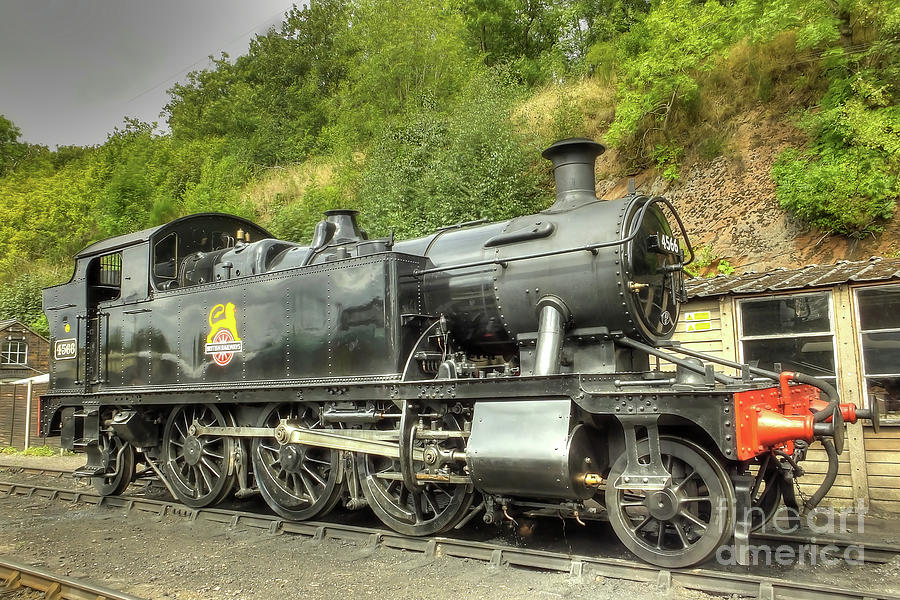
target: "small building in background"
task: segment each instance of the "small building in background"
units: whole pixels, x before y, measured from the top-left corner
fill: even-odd
[[[26,421],[29,426],[30,445],[39,445],[44,442],[37,437],[39,418],[39,396],[47,391],[48,383],[50,345],[48,340],[17,320],[0,320],[0,446],[11,446],[21,450],[25,445]],[[28,398],[29,378],[31,382],[31,402]],[[30,419],[26,417],[26,408],[30,406]]]
[[[674,339],[689,348],[733,361],[754,363],[765,369],[803,372],[830,381],[840,391],[842,402],[852,402],[863,408],[877,401],[882,413],[882,429],[877,436],[868,425],[848,424],[846,449],[842,455],[838,479],[825,502],[835,506],[857,505],[860,501],[872,509],[900,513],[900,259],[875,258],[863,261],[843,261],[828,265],[812,265],[797,269],[778,269],[767,272],[693,279],[687,282],[689,302],[683,307]],[[823,449],[817,444],[810,447],[809,460],[803,465],[809,474],[801,479],[801,494],[812,495],[825,473],[827,462]]]
[[[4,383],[18,380],[49,372],[50,342],[16,319],[0,321],[0,383]]]

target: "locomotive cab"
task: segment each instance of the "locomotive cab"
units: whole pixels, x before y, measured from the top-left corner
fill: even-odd
[[[110,354],[120,357],[126,342],[121,327],[111,334],[111,315],[137,320],[139,315],[151,312],[146,305],[156,292],[177,287],[182,279],[183,268],[179,261],[184,254],[234,246],[236,232],[241,229],[258,238],[270,238],[270,234],[250,221],[228,215],[211,213],[186,217],[161,226],[101,241],[87,247],[75,256],[75,272],[69,282],[44,289],[43,307],[50,326],[52,354],[51,367],[51,389],[56,392],[72,394],[97,391],[109,382]],[[79,436],[72,433],[65,440]]]

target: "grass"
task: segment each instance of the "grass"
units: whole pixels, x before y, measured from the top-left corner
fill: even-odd
[[[44,445],[40,446],[32,446],[24,450],[19,450],[12,446],[8,446],[0,447],[0,455],[15,455],[26,456],[49,457],[60,455],[73,455],[72,451],[63,450]]]
[[[277,213],[286,205],[300,201],[309,189],[316,186],[326,186],[332,183],[336,175],[336,166],[325,159],[311,159],[306,162],[270,170],[263,176],[247,184],[243,190],[243,195],[255,208],[259,216],[260,223],[269,225]]]
[[[558,85],[549,85],[539,92],[529,97],[514,110],[513,119],[518,129],[545,141],[549,141],[569,137],[586,137],[600,141],[614,118],[615,99],[616,89],[614,84],[601,82],[598,78],[587,78],[580,81]]]

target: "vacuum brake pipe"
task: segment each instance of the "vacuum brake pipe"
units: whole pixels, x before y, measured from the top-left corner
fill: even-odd
[[[804,507],[808,510],[815,508],[821,501],[835,483],[839,468],[839,463],[838,454],[832,440],[827,438],[822,440],[822,443],[828,458],[828,468],[824,479],[815,493],[804,503]]]
[[[839,396],[835,388],[825,381],[800,373],[789,372],[781,374],[715,357],[711,357],[699,352],[684,349],[680,347],[672,351],[696,358],[709,360],[737,370],[749,369],[751,373],[775,380],[786,386],[788,380],[792,379],[798,383],[805,383],[817,388],[828,397],[828,404],[813,415],[813,423],[824,422],[829,416],[837,416],[833,421],[834,425],[843,426],[843,420],[840,416]],[[838,453],[832,439],[824,438],[822,443],[828,459],[828,465],[826,474],[818,489],[804,504],[805,510],[812,510],[821,502],[836,481],[839,469],[839,462]],[[871,418],[872,411],[857,411],[857,416],[865,418]],[[791,457],[784,455],[796,470],[797,466]]]
[[[804,383],[817,388],[828,398],[828,405],[813,414],[814,422],[822,422],[839,410],[839,395],[836,389],[826,381],[801,373],[789,373],[791,379],[799,383]],[[707,360],[738,370],[748,369],[751,373],[772,379],[780,382],[781,374],[756,367],[710,356],[699,352],[678,347],[672,349],[672,351],[696,358]],[[860,413],[860,417],[867,418],[864,414]]]
[[[666,360],[684,368],[702,375],[706,374],[706,369],[702,366],[673,356],[669,353],[624,336],[613,339],[616,343],[639,350]],[[715,380],[726,385],[734,384],[738,381],[721,373],[713,373]]]

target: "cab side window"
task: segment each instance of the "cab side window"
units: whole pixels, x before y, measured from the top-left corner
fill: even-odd
[[[93,258],[90,263],[88,269],[88,281],[90,289],[90,299],[93,304],[113,300],[120,298],[122,278],[122,256],[119,251]]]
[[[173,232],[157,242],[154,246],[153,255],[153,274],[156,285],[163,284],[167,281],[176,279],[178,275],[178,238],[177,234]]]

